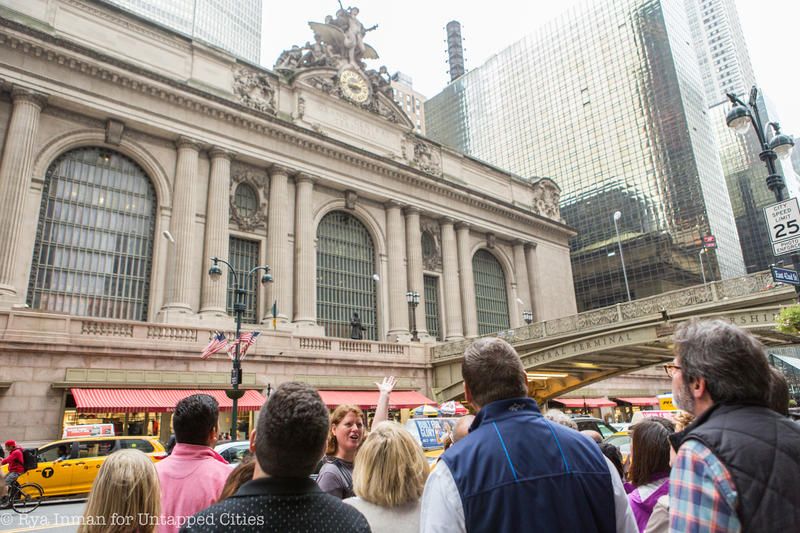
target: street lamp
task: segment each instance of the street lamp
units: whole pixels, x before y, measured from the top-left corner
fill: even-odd
[[[703,282],[704,286],[706,283],[706,279],[704,269],[704,265],[702,256],[706,253],[706,248],[702,248],[698,254],[701,270]]]
[[[533,315],[532,311],[528,310],[524,310],[522,314],[523,319],[527,325],[531,324],[533,320]]]
[[[631,298],[628,281],[624,258],[623,251],[618,228],[618,221],[622,215],[620,211],[615,211],[613,215],[613,219],[618,245],[625,284],[627,296],[628,301],[630,302]]]
[[[233,285],[235,297],[233,306],[236,326],[235,339],[235,349],[231,379],[232,390],[226,390],[226,394],[232,401],[231,434],[236,441],[238,434],[237,420],[238,414],[238,399],[244,395],[244,391],[239,389],[242,379],[242,375],[240,355],[240,345],[239,340],[241,329],[242,316],[246,308],[244,301],[245,290],[239,285],[239,277],[233,266],[228,262],[217,257],[211,257],[212,265],[207,273],[212,281],[216,282],[223,276],[219,263],[227,265],[229,271],[233,276]],[[269,265],[253,267],[244,277],[248,277],[259,271],[263,271],[260,281],[263,285],[273,281]]]
[[[406,297],[409,308],[411,320],[412,336],[411,340],[414,342],[418,342],[419,340],[416,322],[416,315],[415,311],[420,301],[420,297],[418,292],[414,291],[409,291],[406,293]]]
[[[752,124],[758,137],[760,152],[759,157],[767,166],[768,174],[766,181],[768,189],[773,192],[777,203],[786,200],[788,196],[785,192],[785,180],[777,171],[775,161],[779,158],[784,159],[790,157],[794,142],[791,137],[780,132],[780,125],[775,122],[769,122],[764,128],[757,105],[758,88],[753,86],[750,93],[749,106],[732,93],[726,93],[733,106],[726,116],[726,124],[738,133],[746,134]],[[796,252],[791,254],[791,260],[795,269],[800,268],[800,257]],[[796,293],[800,301],[800,286],[795,286]],[[770,128],[773,136],[769,137]]]

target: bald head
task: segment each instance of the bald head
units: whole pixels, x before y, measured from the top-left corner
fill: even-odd
[[[599,444],[600,443],[602,442],[602,435],[598,432],[594,430],[582,430],[580,433],[584,435],[588,438]]]
[[[455,426],[453,434],[453,443],[456,443],[467,435],[470,427],[476,416],[470,414],[464,416],[459,419]]]

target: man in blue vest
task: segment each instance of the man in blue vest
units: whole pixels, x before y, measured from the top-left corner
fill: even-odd
[[[673,400],[678,407],[695,415],[695,420],[683,432],[671,435],[673,446],[678,450],[670,477],[670,531],[674,533],[723,533],[797,531],[800,523],[800,426],[767,407],[772,376],[763,346],[752,334],[724,320],[693,320],[679,326],[673,336],[675,357],[672,364],[664,365],[672,380]]]
[[[535,401],[528,397],[527,376],[519,356],[507,342],[496,337],[476,340],[465,352],[462,367],[466,399],[479,410],[467,436],[447,451],[429,477],[422,497],[421,532],[426,533],[478,531],[510,532],[529,531],[601,533],[638,532],[617,471],[605,458],[597,445],[576,431],[551,422],[542,416]]]

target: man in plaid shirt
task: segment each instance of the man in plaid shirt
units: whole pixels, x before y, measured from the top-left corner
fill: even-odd
[[[771,375],[765,352],[759,341],[749,333],[726,321],[721,320],[693,321],[679,325],[674,335],[675,360],[665,368],[672,379],[673,399],[677,406],[695,415],[697,419],[682,432],[672,436],[673,445],[678,451],[670,478],[670,533],[720,533],[792,531],[800,524],[800,426],[766,407]]]

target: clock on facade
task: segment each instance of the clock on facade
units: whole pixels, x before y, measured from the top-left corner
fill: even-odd
[[[360,104],[364,103],[369,99],[370,93],[369,82],[364,76],[352,69],[345,69],[339,73],[339,86],[342,93],[345,97],[354,102]]]

